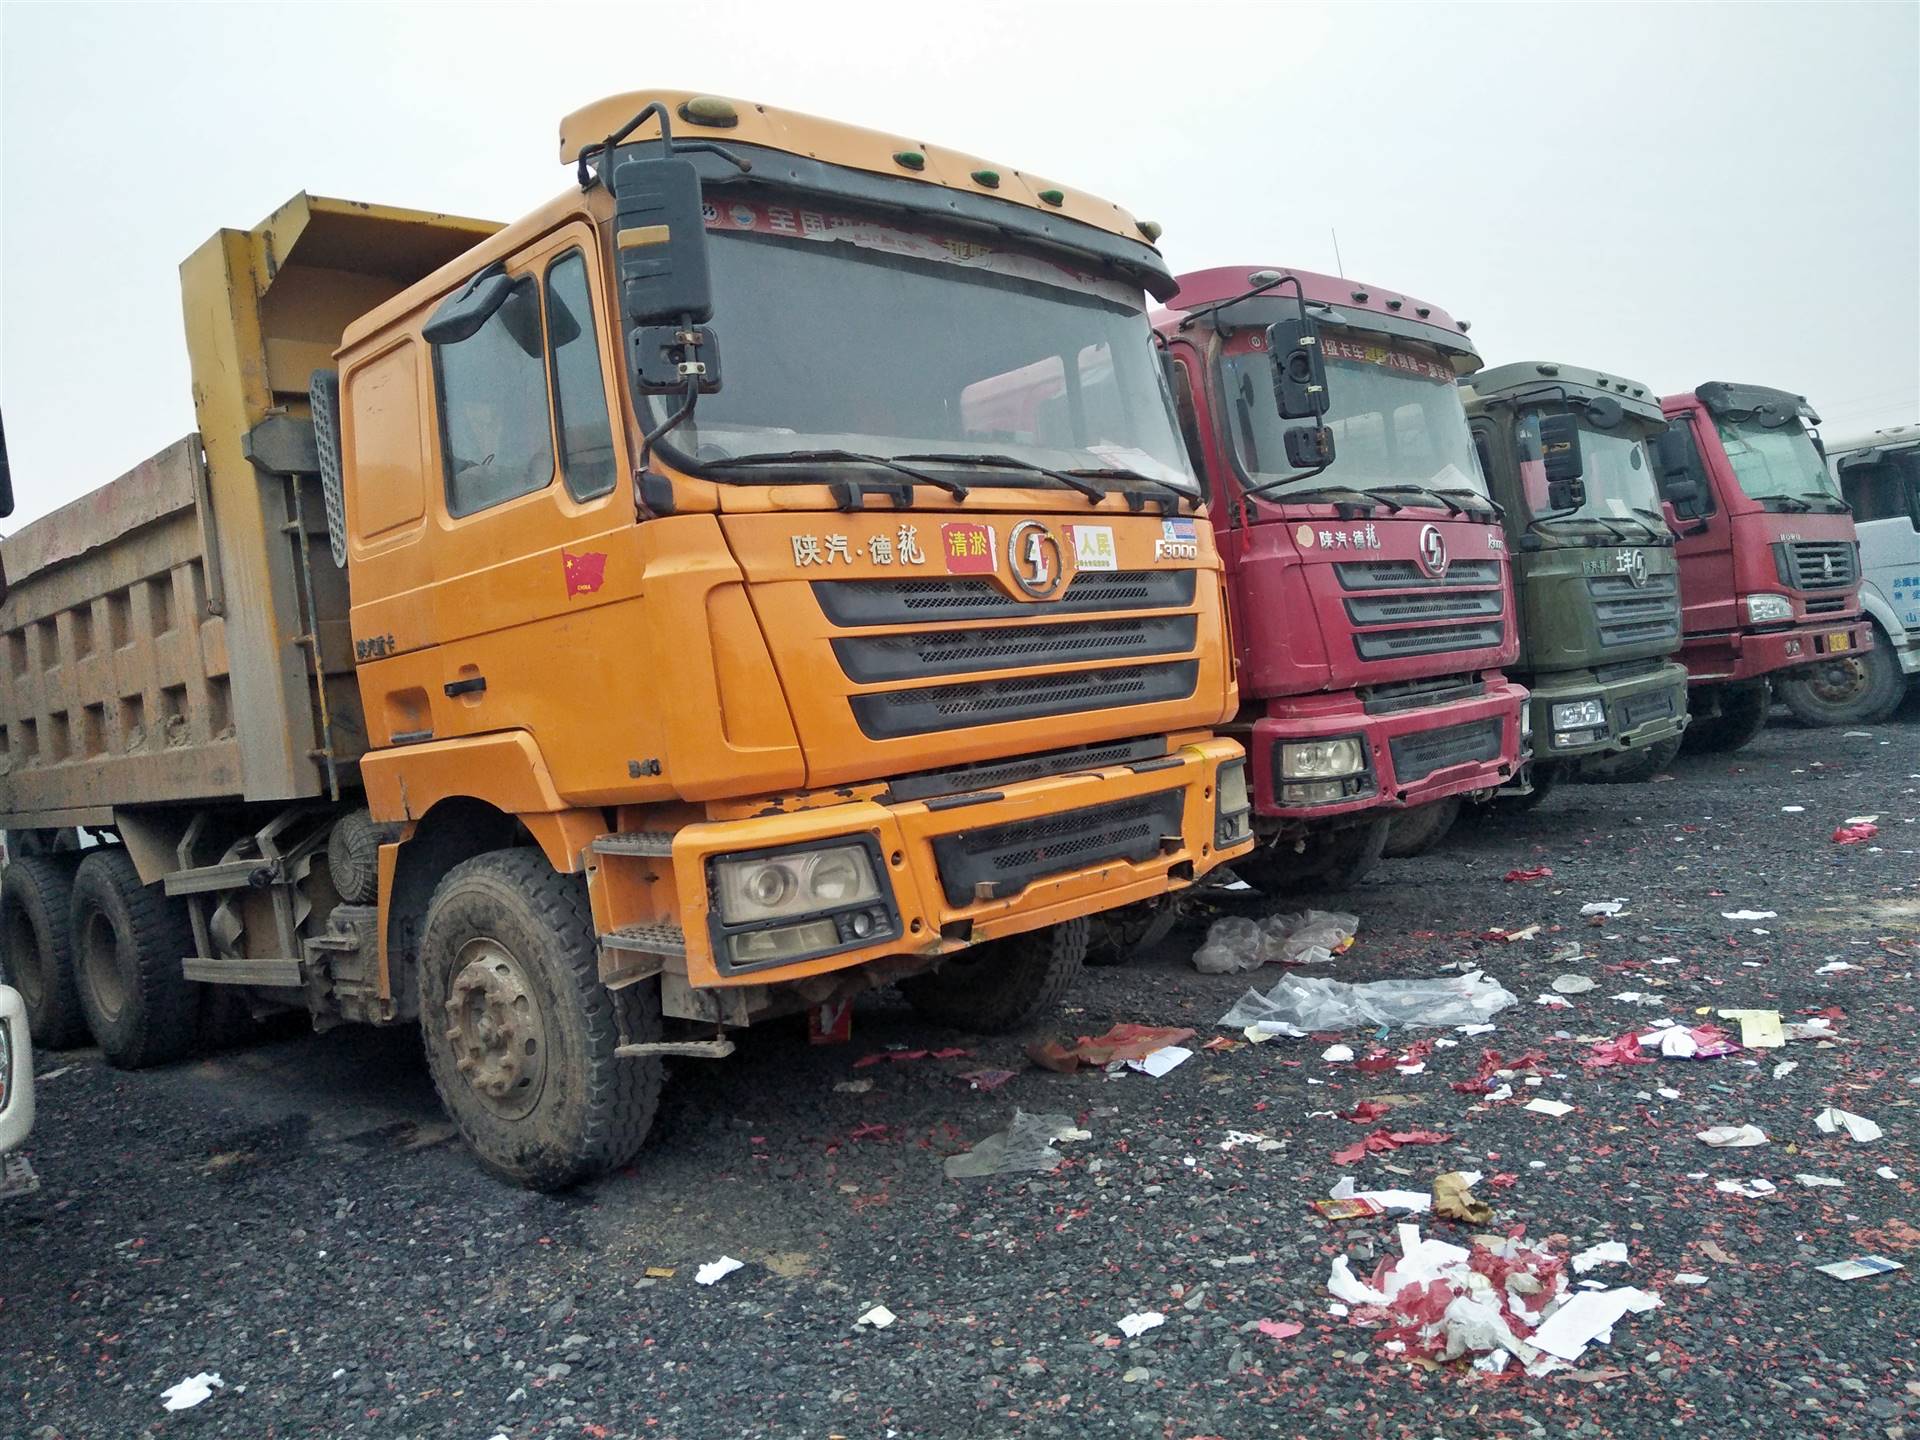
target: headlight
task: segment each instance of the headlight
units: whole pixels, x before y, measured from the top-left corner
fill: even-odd
[[[1767,593],[1745,595],[1744,603],[1748,621],[1754,624],[1764,624],[1792,621],[1793,613],[1791,603],[1785,596]]]
[[[1606,723],[1605,707],[1601,700],[1591,698],[1578,701],[1556,704],[1551,707],[1551,725],[1555,732],[1585,728],[1604,727]]]
[[[1216,773],[1216,848],[1226,848],[1244,841],[1251,835],[1251,805],[1245,760],[1224,762]]]
[[[1342,737],[1330,740],[1284,743],[1281,748],[1281,773],[1284,779],[1330,778],[1354,774],[1366,769],[1366,756],[1360,737]]]
[[[815,913],[878,899],[880,892],[870,853],[861,845],[846,845],[815,851],[804,851],[769,857],[718,860],[714,865],[718,911],[723,923],[734,925]]]

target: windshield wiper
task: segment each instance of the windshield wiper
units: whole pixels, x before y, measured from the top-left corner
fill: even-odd
[[[1391,493],[1430,496],[1437,498],[1442,506],[1447,509],[1450,515],[1457,515],[1467,513],[1464,508],[1448,497],[1447,493],[1424,486],[1413,484],[1400,484],[1391,486],[1376,487],[1368,491],[1369,494]]]
[[[970,493],[967,487],[957,482],[922,472],[888,457],[840,449],[814,449],[785,452],[764,452],[706,462],[704,468],[708,470],[788,464],[820,464],[825,463],[866,464],[891,470],[944,491],[963,501]]]
[[[1793,513],[1807,513],[1812,511],[1812,505],[1798,496],[1780,495],[1775,495],[1764,498],[1775,502],[1781,510]]]
[[[1316,486],[1289,493],[1283,496],[1269,496],[1271,492],[1291,482],[1281,479],[1246,488],[1244,493],[1248,496],[1271,500],[1275,503],[1318,500],[1354,506],[1369,514],[1383,504],[1396,513],[1404,507],[1396,502],[1369,491],[1361,491],[1347,486]]]
[[[1076,467],[1063,473],[1092,479],[1107,478],[1128,481],[1154,487],[1172,497],[1177,502],[1195,500],[1195,496],[1173,484],[1124,467]]]
[[[1072,473],[1054,469],[1006,455],[926,452],[901,455],[898,459],[933,463],[1019,469],[1042,475],[1078,492],[1096,504],[1106,498],[1107,490]]]
[[[1495,521],[1504,520],[1504,509],[1489,497],[1469,489],[1450,488],[1448,489],[1435,489],[1434,493],[1446,496],[1463,496],[1469,502],[1466,508],[1472,510],[1475,504],[1485,505]]]
[[[1666,522],[1664,515],[1644,507],[1631,506],[1629,507],[1637,517],[1642,517],[1643,522],[1655,536],[1672,533]]]

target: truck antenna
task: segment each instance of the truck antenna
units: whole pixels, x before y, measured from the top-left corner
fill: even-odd
[[[1344,267],[1339,248],[1337,234],[1337,228],[1329,226],[1336,257],[1336,271],[1344,280]]]

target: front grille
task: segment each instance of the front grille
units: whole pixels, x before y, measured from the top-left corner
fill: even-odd
[[[1503,642],[1504,624],[1499,619],[1476,624],[1431,626],[1359,633],[1354,636],[1355,650],[1363,661],[1426,655],[1456,650],[1496,648]]]
[[[1404,710],[1436,706],[1479,697],[1486,692],[1486,682],[1473,676],[1441,676],[1358,688],[1356,692],[1362,701],[1364,712],[1371,715],[1396,713]]]
[[[1676,696],[1674,690],[1669,688],[1634,695],[1623,701],[1620,708],[1620,729],[1631,730],[1651,721],[1673,717],[1675,712]]]
[[[1161,737],[1051,751],[1007,760],[988,761],[905,776],[891,782],[888,789],[889,802],[913,800],[992,789],[1076,771],[1085,771],[1152,760],[1167,755],[1167,741]]]
[[[1498,615],[1502,608],[1502,594],[1497,590],[1396,595],[1346,599],[1345,607],[1349,616],[1356,625],[1387,624],[1432,620],[1474,618]]]
[[[1846,613],[1850,607],[1849,599],[1844,596],[1809,597],[1805,602],[1805,610],[1809,615],[1839,613]]]
[[[1669,663],[1663,656],[1653,656],[1593,667],[1595,678],[1602,683],[1612,683],[1655,673]]]
[[[1849,587],[1857,581],[1857,553],[1853,541],[1780,541],[1773,545],[1777,576],[1783,584],[1798,590],[1823,590]]]
[[[1183,654],[1194,649],[1198,618],[1190,614],[1106,620],[839,638],[831,642],[844,674],[859,684],[975,671]]]
[[[1604,648],[1620,648],[1632,645],[1677,641],[1682,628],[1677,573],[1649,576],[1642,585],[1636,586],[1629,575],[1621,574],[1588,577],[1587,586],[1593,598],[1599,643]]]
[[[985,724],[1005,723],[1070,713],[1165,702],[1191,697],[1197,685],[1198,661],[1191,660],[1162,664],[1125,666],[927,687],[852,696],[850,704],[862,732],[870,739],[889,739]]]
[[[1129,800],[935,838],[933,848],[947,902],[958,907],[1017,894],[1037,879],[1118,860],[1142,862],[1162,853],[1162,837],[1180,835],[1185,791],[1176,789]]]
[[[1390,740],[1389,747],[1397,784],[1402,786],[1421,779],[1444,767],[1463,763],[1489,760],[1500,755],[1502,737],[1500,718],[1494,717],[1433,731],[1409,734]]]
[[[813,582],[814,593],[831,624],[847,627],[1005,618],[1135,609],[1176,609],[1192,604],[1196,590],[1196,570],[1081,571],[1057,599],[1046,601],[1042,611],[1032,602],[1015,598],[990,580],[958,577]]]
[[[1492,560],[1456,560],[1440,578],[1430,576],[1412,560],[1374,560],[1336,563],[1332,568],[1342,588],[1361,591],[1431,586],[1466,587],[1497,585],[1500,577],[1499,562]]]

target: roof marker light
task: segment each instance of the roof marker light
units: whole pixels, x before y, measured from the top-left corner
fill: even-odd
[[[991,189],[999,187],[1001,178],[998,172],[988,169],[979,169],[971,172],[971,178],[982,187]]]
[[[1557,376],[1559,372],[1559,366],[1551,363],[1538,363],[1536,367],[1537,372],[1544,376]]]
[[[923,152],[908,150],[903,150],[892,155],[895,162],[904,168],[915,171],[924,170],[926,163],[926,158]]]
[[[1064,192],[1058,189],[1046,189],[1038,192],[1038,198],[1046,204],[1056,207],[1062,206],[1064,202]]]
[[[1357,303],[1366,303],[1370,297],[1370,292],[1363,289],[1356,289],[1351,292],[1351,298]]]
[[[1422,305],[1416,307],[1416,314],[1421,318],[1428,318],[1431,314],[1431,307]]]
[[[1401,309],[1404,303],[1401,299],[1395,298],[1385,302],[1389,310],[1397,311]]]
[[[684,101],[678,108],[679,117],[688,123],[717,128],[732,128],[738,124],[738,113],[731,102],[722,98],[707,96],[696,96]]]
[[[1250,273],[1247,278],[1249,286],[1257,287],[1262,286],[1268,286],[1278,282],[1282,277],[1282,272],[1274,270],[1259,270]]]
[[[1156,243],[1163,233],[1163,227],[1159,222],[1148,220],[1136,221],[1137,228],[1150,244]]]
[[[1471,322],[1467,320],[1457,320],[1456,327],[1464,334],[1470,330]]]

